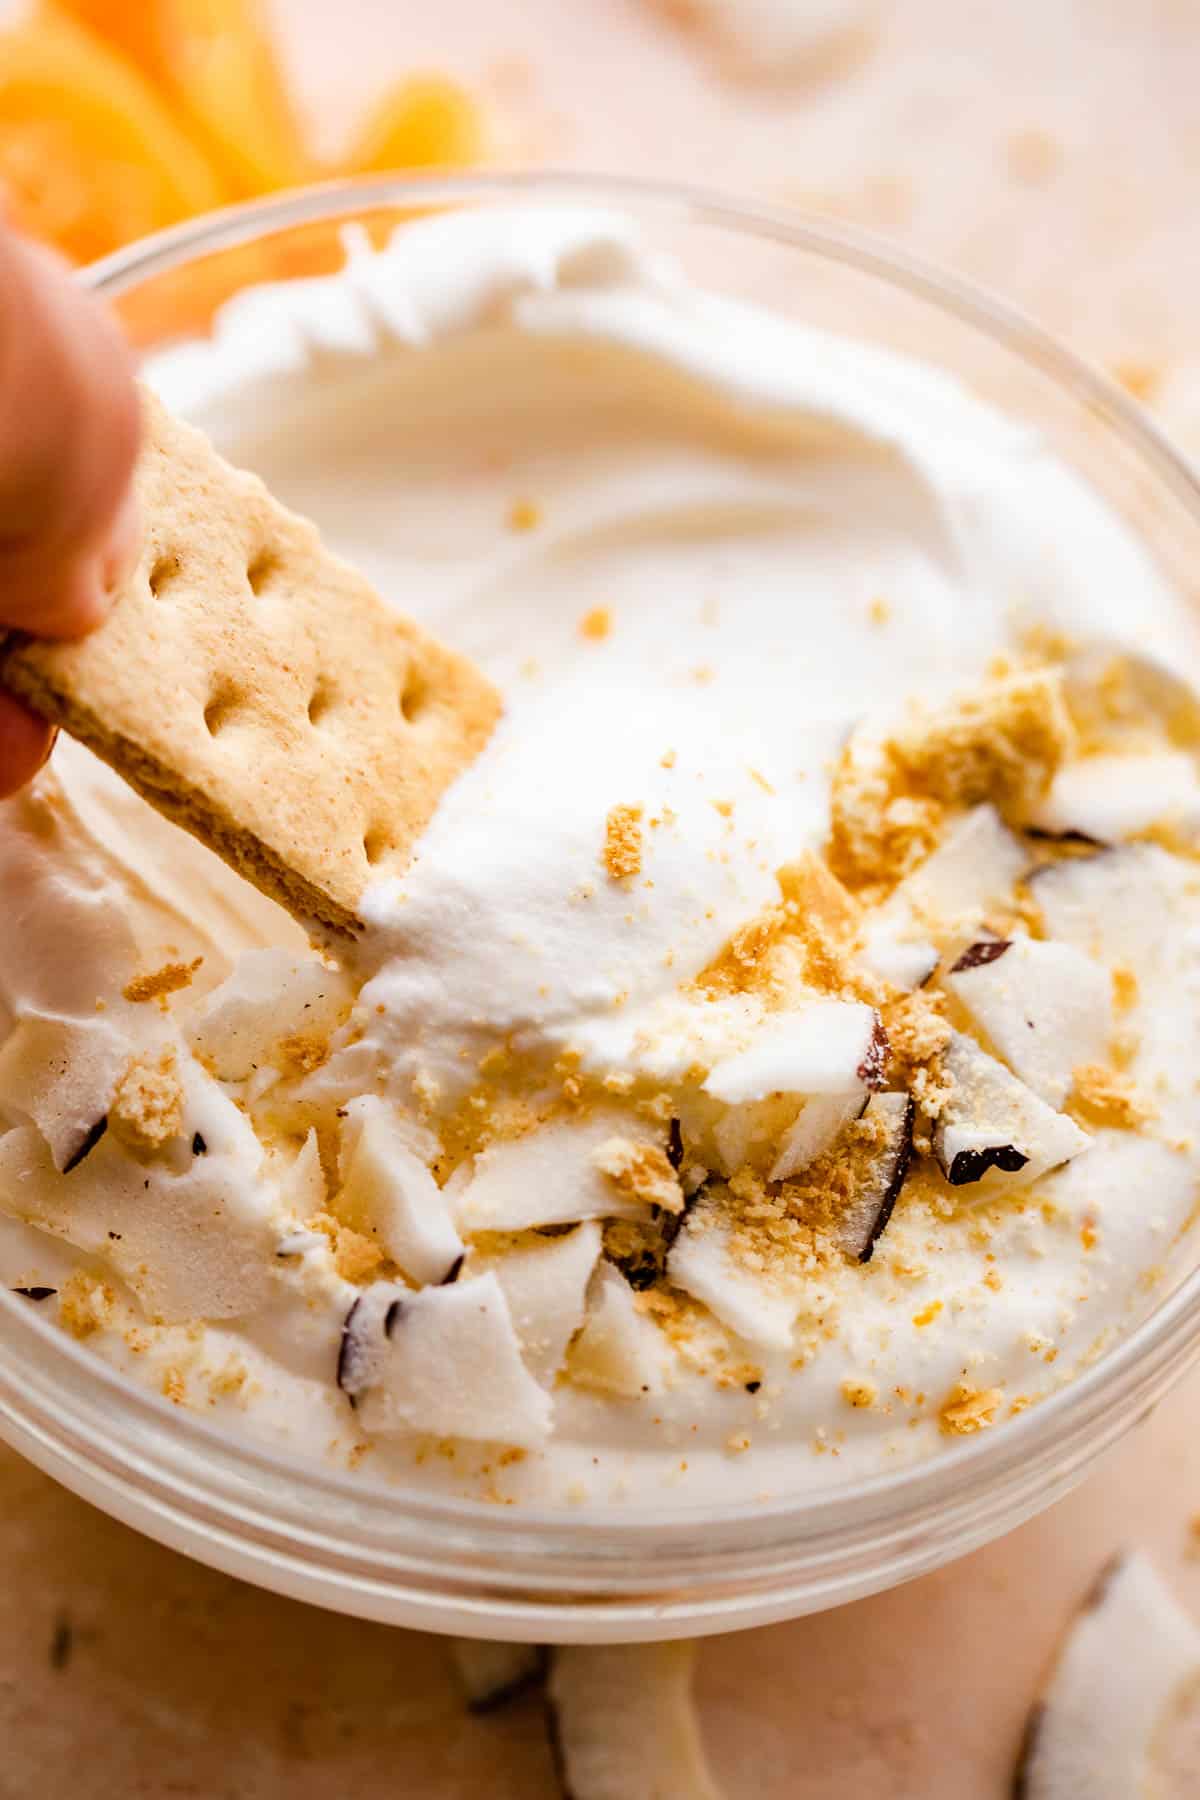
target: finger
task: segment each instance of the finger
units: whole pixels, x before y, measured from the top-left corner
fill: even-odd
[[[116,328],[94,301],[34,248],[7,238],[0,243],[0,548],[0,622],[42,634],[76,634],[95,624],[105,611],[103,558],[125,502],[139,433],[139,412],[127,354]]]
[[[0,554],[0,628],[11,626],[50,638],[77,638],[98,627],[106,617],[111,601],[111,588],[106,576],[107,552],[86,551],[49,565],[41,546]]]
[[[57,734],[55,730],[6,693],[0,692],[0,799],[12,794],[29,782],[47,760]]]

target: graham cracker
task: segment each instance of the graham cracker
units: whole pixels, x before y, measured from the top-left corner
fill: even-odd
[[[352,934],[362,928],[358,904],[372,879],[398,871],[448,785],[483,747],[501,710],[497,692],[469,662],[384,605],[364,578],[324,549],[314,526],[278,505],[258,478],[228,465],[200,432],[175,419],[144,390],[144,445],[134,479],[145,525],[141,557],[101,628],[83,641],[56,644],[15,634],[0,644],[0,683],[98,754],[162,813],[187,829],[300,920]]]

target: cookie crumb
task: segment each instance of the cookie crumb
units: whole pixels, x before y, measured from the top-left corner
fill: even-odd
[[[593,1166],[608,1179],[622,1195],[673,1214],[683,1212],[684,1199],[677,1175],[663,1150],[654,1145],[643,1144],[617,1135],[598,1144],[592,1155]]]
[[[1028,811],[1072,748],[1075,738],[1059,670],[1040,668],[1004,672],[934,709],[914,705],[904,726],[879,744],[849,741],[832,771],[829,861],[834,873],[852,890],[875,885],[886,891],[935,848],[950,809],[991,800],[1003,810]]]
[[[177,1364],[170,1364],[164,1368],[160,1384],[162,1395],[176,1405],[182,1405],[186,1397],[186,1382],[183,1372]]]
[[[639,805],[622,804],[613,807],[607,815],[602,860],[611,879],[618,880],[634,877],[641,872],[643,855],[643,808]]]
[[[864,1379],[847,1377],[842,1381],[840,1390],[843,1398],[850,1407],[857,1409],[868,1409],[874,1406],[878,1397],[878,1390],[874,1383]]]
[[[109,1284],[83,1270],[78,1270],[70,1277],[59,1292],[59,1319],[64,1328],[77,1338],[82,1339],[111,1324],[116,1302],[115,1292]]]
[[[526,499],[518,499],[513,502],[508,513],[509,528],[516,532],[526,532],[534,529],[540,524],[542,517],[541,509],[533,501]]]
[[[169,962],[154,972],[133,978],[123,989],[123,996],[127,1002],[141,1004],[156,1000],[164,1000],[169,996],[187,988],[204,961],[203,957],[197,957],[189,963],[179,962]]]
[[[182,1130],[184,1094],[176,1072],[175,1053],[168,1049],[155,1062],[146,1057],[134,1058],[119,1081],[109,1113],[109,1124],[124,1141],[136,1149],[149,1151],[158,1150]]]
[[[960,1380],[950,1392],[939,1411],[939,1422],[942,1432],[948,1435],[972,1435],[993,1425],[997,1411],[1003,1400],[1003,1391],[998,1387],[980,1389]]]
[[[383,1251],[375,1241],[341,1222],[330,1214],[321,1212],[306,1221],[308,1229],[322,1233],[330,1242],[336,1272],[345,1280],[358,1284],[374,1274],[385,1260]]]
[[[1078,1066],[1073,1072],[1074,1085],[1069,1109],[1084,1122],[1094,1126],[1137,1131],[1158,1116],[1156,1108],[1139,1093],[1128,1076],[1098,1063]]]
[[[292,1033],[281,1038],[276,1047],[279,1062],[287,1070],[306,1074],[314,1071],[326,1062],[330,1053],[330,1041],[327,1034],[313,1031]]]

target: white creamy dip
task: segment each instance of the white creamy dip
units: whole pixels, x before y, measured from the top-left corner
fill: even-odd
[[[438,216],[404,228],[383,254],[355,244],[339,275],[251,289],[223,309],[211,340],[159,353],[146,372],[162,396],[324,532],[393,602],[480,663],[504,693],[506,713],[490,745],[444,799],[406,872],[370,891],[361,994],[332,970],[303,1004],[352,1010],[318,1068],[280,1075],[254,1009],[220,1037],[253,981],[244,964],[216,1029],[210,996],[246,947],[272,944],[307,959],[300,932],[67,744],[36,791],[1,811],[0,1035],[34,1016],[75,1022],[80,1116],[134,1054],[173,1054],[186,1100],[178,1145],[151,1159],[107,1135],[70,1175],[56,1171],[37,1107],[0,1095],[0,1275],[10,1286],[63,1288],[77,1269],[106,1286],[91,1321],[65,1318],[99,1352],[235,1431],[259,1431],[306,1455],[473,1495],[606,1504],[668,1491],[682,1502],[777,1494],[876,1471],[949,1444],[943,1409],[956,1390],[994,1396],[983,1429],[1049,1391],[1127,1324],[1191,1212],[1200,1163],[1192,1144],[1200,911],[1186,860],[1156,846],[1133,854],[1135,911],[1152,895],[1158,934],[1062,912],[1069,941],[1110,976],[1128,967],[1122,1071],[1150,1099],[1140,1129],[1097,1127],[1086,1152],[1007,1199],[948,1189],[954,1208],[902,1197],[872,1260],[823,1267],[787,1297],[777,1330],[731,1304],[680,1351],[600,1253],[599,1226],[512,1246],[478,1231],[516,1228],[513,1191],[530,1196],[521,1225],[557,1225],[604,1210],[580,1201],[606,1144],[666,1129],[627,1098],[696,1084],[763,1040],[754,996],[699,1006],[685,987],[778,895],[777,871],[828,839],[830,773],[851,730],[882,736],[916,696],[936,705],[1039,634],[1167,657],[1176,673],[1200,669],[1197,626],[1126,528],[1028,429],[988,409],[939,372],[696,290],[616,215],[535,209]],[[476,1282],[484,1333],[462,1349],[431,1263],[390,1343],[393,1390],[364,1384],[355,1410],[335,1382],[345,1317],[363,1282],[338,1273],[319,1229],[280,1253],[281,1218],[328,1211],[338,1185],[397,1183],[419,1213],[440,1121],[469,1104],[491,1057],[595,1084],[605,1101],[518,1139],[524,1161],[506,1176],[504,1142],[467,1157],[436,1199],[444,1240],[470,1252],[454,1291]],[[470,1396],[469,1359],[501,1363],[514,1350],[503,1397],[521,1419],[517,1456],[480,1442],[489,1391]],[[201,956],[200,970],[163,1008],[122,997],[132,975]],[[322,1178],[305,1108],[350,1107],[339,1176]],[[602,854],[614,807],[637,814],[641,866],[614,880]],[[351,1178],[359,1093],[379,1096],[388,1127]],[[704,1089],[716,1105],[759,1097],[748,1062]],[[1196,773],[1175,751],[1172,817],[1190,823]],[[566,1346],[587,1311],[591,1375],[574,1380]],[[1148,824],[1133,771],[1121,835]],[[179,1255],[183,1276],[143,1278],[135,1264]],[[421,1398],[441,1367],[456,1399]],[[282,963],[250,964],[268,997]],[[162,1223],[138,1213],[139,1174],[146,1184]],[[626,1374],[596,1379],[609,1349]],[[120,1240],[105,1223],[119,1195]]]

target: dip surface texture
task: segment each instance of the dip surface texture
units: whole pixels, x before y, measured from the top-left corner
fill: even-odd
[[[889,1469],[995,1428],[1075,1375],[1149,1305],[1194,1209],[1200,890],[1192,850],[1200,809],[1190,717],[1154,670],[1200,668],[1196,626],[1125,527],[1027,428],[988,409],[936,371],[697,291],[610,214],[534,210],[431,218],[328,278],[248,291],[223,311],[213,340],[160,354],[147,372],[163,397],[322,529],[397,604],[479,663],[503,691],[507,713],[485,752],[448,793],[407,868],[381,868],[352,967],[321,960],[294,926],[67,744],[33,792],[3,808],[0,858],[0,1276],[133,1376],[226,1427],[365,1474],[491,1498],[582,1505],[773,1498]]]

